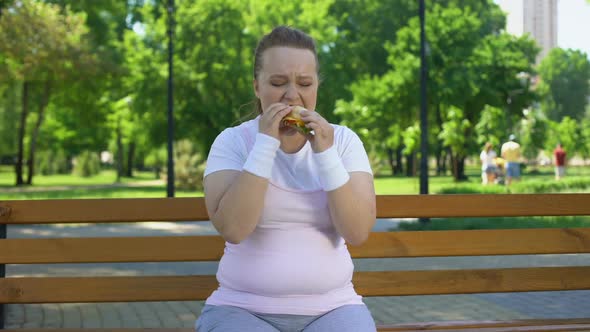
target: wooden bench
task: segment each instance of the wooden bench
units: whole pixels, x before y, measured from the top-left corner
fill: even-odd
[[[363,246],[349,248],[354,258],[374,258],[562,254],[590,253],[590,228],[565,229],[477,230],[394,232],[374,232]],[[358,293],[366,297],[387,296],[576,290],[590,290],[590,266],[549,267],[500,268],[403,271],[378,271],[356,272],[353,280]],[[219,236],[160,236],[154,237],[69,238],[0,239],[0,264],[214,261],[219,260],[225,244]],[[214,275],[179,275],[175,276],[73,277],[9,277],[0,279],[0,304],[162,301],[183,301],[204,300],[218,286]],[[123,223],[145,221],[195,221],[208,219],[203,198],[156,199],[44,200],[14,201],[0,201],[0,224],[103,223]],[[524,216],[559,216],[590,215],[590,194],[548,194],[516,195],[425,195],[377,196],[378,218]],[[489,321],[441,322],[380,326],[379,331],[452,330],[471,331],[475,329],[485,331],[590,331],[590,313],[578,319],[528,320],[504,322]],[[118,329],[15,329],[6,331],[19,332],[96,331],[126,332],[136,331],[189,332],[191,328],[163,329]]]

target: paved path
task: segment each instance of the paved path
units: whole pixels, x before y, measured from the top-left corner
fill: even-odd
[[[590,317],[590,291],[571,291],[567,292],[541,292],[531,293],[386,297],[364,298],[377,323],[403,323],[439,320],[494,320],[540,318],[569,318]],[[202,301],[183,302],[108,303],[92,304],[49,304],[7,305],[6,310],[6,326],[11,328],[58,327],[192,327],[203,305]],[[527,266],[563,266],[590,265],[590,255],[541,255],[536,256],[468,257],[397,259],[369,259],[355,260],[356,269],[362,271],[385,270],[440,269]],[[210,223],[138,223],[134,224],[92,225],[57,225],[9,226],[8,237],[113,236],[128,236],[216,234]],[[30,265],[7,265],[7,276],[30,276],[53,275],[67,276],[82,275],[127,275],[214,274],[218,265],[213,262],[187,262],[183,263],[143,263],[85,264],[82,271],[74,264]],[[379,220],[374,231],[385,231],[396,226],[396,220]]]

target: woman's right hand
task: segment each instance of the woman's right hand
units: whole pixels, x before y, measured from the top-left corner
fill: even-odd
[[[262,115],[259,121],[259,132],[275,138],[280,141],[279,133],[279,129],[281,121],[291,110],[291,106],[281,103],[275,103],[270,105],[267,109],[263,111]]]

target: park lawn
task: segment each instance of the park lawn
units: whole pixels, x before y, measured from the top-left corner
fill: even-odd
[[[101,185],[105,185],[114,183],[116,179],[116,174],[115,170],[102,170],[98,175],[87,177],[76,176],[71,174],[41,175],[34,175],[33,180],[34,186],[46,187],[59,186],[80,186]],[[15,177],[13,168],[2,164],[0,167],[0,188],[14,187]],[[140,181],[145,181],[154,180],[156,176],[151,172],[144,172],[134,171],[134,178],[121,178],[121,183],[130,183]]]
[[[70,175],[34,176],[34,187],[15,188],[13,168],[8,166],[0,166],[0,199],[61,199],[84,198],[139,198],[166,197],[166,184],[156,182],[153,172],[135,172],[135,178],[122,178],[121,183],[115,184],[116,175],[114,170],[104,170],[98,175],[86,178]],[[481,186],[478,166],[471,166],[466,169],[469,180],[456,183],[451,176],[429,176],[429,193],[435,194],[450,188],[461,188],[461,192],[476,193],[507,193],[511,192],[504,186],[498,185]],[[420,177],[415,177],[376,175],[375,180],[375,187],[377,195],[388,195],[419,194]],[[553,183],[553,167],[545,166],[524,174],[522,180],[517,186],[526,188],[527,183]],[[567,181],[590,178],[590,167],[569,167]],[[176,190],[176,197],[200,197],[204,195],[201,191],[188,191]],[[588,190],[583,189],[576,192],[583,192]]]

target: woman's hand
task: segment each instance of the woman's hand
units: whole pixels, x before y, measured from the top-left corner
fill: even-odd
[[[306,123],[306,127],[313,130],[313,134],[310,134],[307,136],[311,144],[312,149],[315,153],[319,153],[324,151],[330,148],[334,143],[334,130],[333,126],[318,113],[306,110],[301,112],[301,116],[302,120]]]
[[[281,121],[291,110],[291,106],[281,103],[274,103],[264,110],[262,115],[259,121],[259,132],[280,140],[279,133],[279,128]]]

